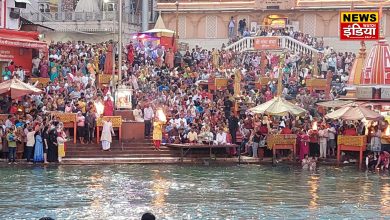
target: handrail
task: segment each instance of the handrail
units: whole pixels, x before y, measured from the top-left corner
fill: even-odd
[[[306,54],[311,54],[320,52],[318,50],[295,39],[291,37],[287,36],[282,36],[264,37],[258,36],[260,37],[245,37],[232,44],[225,47],[226,50],[231,50],[239,52],[247,51],[251,51],[255,50],[255,39],[262,38],[266,39],[273,38],[277,38],[278,40],[278,44],[279,48],[275,50],[280,50],[287,49],[291,51],[298,52],[296,53],[302,52]],[[270,50],[274,50],[276,49],[272,49]]]

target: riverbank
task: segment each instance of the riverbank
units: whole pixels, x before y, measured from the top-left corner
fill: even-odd
[[[53,163],[45,164],[41,163],[35,164],[30,164],[24,160],[17,160],[17,164],[8,164],[6,160],[1,160],[0,166],[36,166],[63,165],[98,165],[121,164],[180,164],[184,164],[188,165],[190,164],[197,165],[202,164],[204,165],[217,164],[233,165],[240,164],[249,164],[270,165],[274,164],[272,158],[268,157],[262,159],[245,156],[239,157],[241,158],[235,157],[226,158],[228,157],[211,158],[184,158],[182,162],[180,157],[155,157],[143,158],[115,157],[103,158],[105,157],[97,158],[64,158],[62,163]],[[333,166],[358,166],[358,164],[354,162],[348,163],[342,163],[338,164],[336,159],[330,158],[324,160],[319,160],[318,165]],[[282,158],[275,161],[275,165],[282,164],[296,165],[300,165],[299,161],[295,162],[291,161],[286,158]]]

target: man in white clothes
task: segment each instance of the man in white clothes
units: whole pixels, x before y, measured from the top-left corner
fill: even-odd
[[[328,143],[327,147],[329,148],[328,151],[329,151],[328,155],[331,155],[333,157],[335,156],[336,142],[335,138],[337,133],[334,125],[331,125],[330,129],[329,127],[328,130],[328,134],[329,136]]]
[[[216,140],[214,141],[214,145],[222,145],[227,143],[227,136],[225,132],[224,132],[222,128],[220,128],[216,136]]]
[[[326,158],[327,150],[327,141],[329,136],[328,131],[328,129],[324,126],[326,125],[322,125],[320,131],[319,129],[319,134],[320,150],[320,158]]]
[[[150,137],[151,128],[152,122],[153,116],[154,118],[154,113],[152,107],[151,108],[150,104],[147,104],[144,109],[144,114],[145,130],[144,132],[145,138]]]

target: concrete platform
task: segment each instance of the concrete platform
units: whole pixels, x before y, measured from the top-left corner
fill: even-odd
[[[172,157],[138,158],[118,157],[113,158],[64,158],[62,164],[67,165],[74,165],[97,164],[214,164],[212,163],[221,164],[219,163],[226,164],[239,164],[239,158],[219,158],[215,159],[203,158],[184,158],[183,162],[180,161],[180,157]],[[247,157],[242,157],[240,160],[240,164],[272,164],[272,158],[266,158],[262,161],[257,158]]]

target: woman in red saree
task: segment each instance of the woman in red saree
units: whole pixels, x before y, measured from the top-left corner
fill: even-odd
[[[112,73],[113,63],[113,47],[112,43],[110,43],[107,48],[106,55],[105,53],[106,59],[105,57],[104,72],[106,74],[114,74]]]
[[[103,115],[106,116],[113,116],[114,106],[114,105],[110,97],[108,97],[106,101],[104,103],[104,110]]]
[[[299,159],[302,160],[305,156],[309,154],[309,141],[310,139],[307,133],[303,130],[302,130],[299,135]]]
[[[165,62],[168,68],[170,69],[174,67],[174,54],[171,49],[168,49],[167,54],[166,52],[166,57]]]
[[[132,44],[129,44],[127,50],[128,48],[127,58],[130,65],[132,66],[134,61],[134,49]]]

